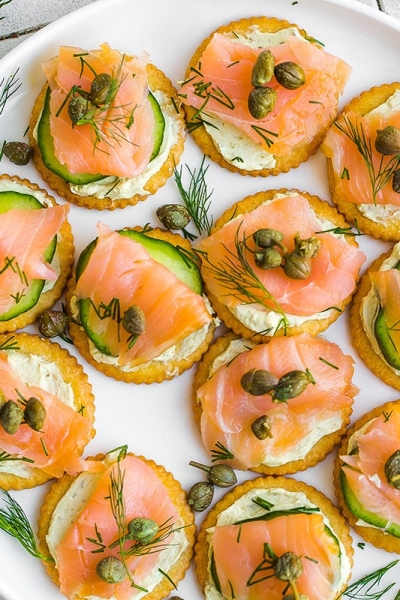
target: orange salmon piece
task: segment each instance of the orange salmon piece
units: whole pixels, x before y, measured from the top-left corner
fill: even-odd
[[[321,338],[302,334],[297,336],[272,338],[268,344],[262,344],[240,354],[231,362],[219,368],[206,383],[199,388],[197,395],[202,405],[201,432],[204,446],[211,450],[218,441],[231,451],[235,458],[228,463],[235,468],[245,469],[260,465],[266,458],[278,458],[288,452],[295,452],[302,440],[325,420],[337,416],[344,407],[351,407],[358,388],[352,384],[354,361],[350,356],[344,355],[338,346]],[[293,370],[310,371],[316,384],[309,383],[300,395],[285,402],[274,403],[269,394],[254,396],[244,391],[240,382],[242,375],[253,369],[267,370],[278,378]],[[252,421],[265,414],[270,418],[272,436],[262,440],[256,439],[251,430]]]
[[[330,234],[319,233],[315,236],[321,241],[321,246],[312,262],[311,276],[303,280],[290,279],[280,267],[268,270],[263,270],[256,266],[252,254],[248,256],[249,263],[259,279],[285,313],[303,316],[310,316],[341,303],[354,291],[358,272],[365,259],[365,255],[357,248]],[[293,194],[259,206],[254,210],[239,216],[225,224],[222,228],[197,244],[198,249],[208,254],[208,261],[217,266],[225,260],[231,260],[239,266],[239,262],[236,258],[235,237],[239,227],[239,239],[250,236],[260,228],[267,227],[281,231],[284,235],[283,244],[291,251],[294,247],[294,237],[298,232],[304,240],[322,229],[305,197]],[[203,273],[208,288],[215,295],[229,308],[248,303],[248,298],[238,292],[233,298],[207,267],[207,262],[203,260]],[[261,291],[255,290],[267,308],[276,309],[276,305],[272,300],[264,299]],[[255,246],[250,238],[248,243],[251,248]]]
[[[133,305],[139,306],[145,314],[145,330],[137,339],[133,346],[129,348],[129,335],[119,323],[111,317],[103,318],[97,314],[95,310],[91,310],[90,325],[92,330],[102,334],[113,356],[119,356],[119,364],[139,365],[151,360],[192,333],[211,323],[212,319],[206,308],[203,297],[193,291],[183,283],[165,266],[152,259],[145,248],[139,243],[132,239],[110,230],[107,226],[98,224],[99,236],[98,241],[86,267],[77,282],[75,293],[79,299],[90,298],[94,306],[98,307],[102,304],[108,306],[115,299],[119,301],[121,319],[126,310]]]
[[[337,194],[348,201],[358,204],[400,205],[400,194],[393,192],[391,178],[379,189],[371,183],[370,171],[366,161],[356,144],[341,130],[334,124],[329,131],[321,147],[322,152],[331,160],[334,173]],[[358,131],[359,138],[364,133],[367,144],[370,144],[371,158],[375,175],[385,170],[388,166],[389,162],[393,161],[393,156],[384,156],[375,150],[375,142],[377,131],[389,125],[400,127],[400,111],[388,117],[378,113],[371,115],[361,115],[350,111],[339,116],[336,122],[348,132],[349,130],[348,124]]]
[[[203,109],[207,116],[206,121],[213,121],[211,114],[217,115],[221,120],[233,124],[266,150],[276,155],[286,155],[298,146],[310,142],[322,127],[329,125],[330,120],[337,111],[338,97],[342,92],[352,69],[343,61],[329,54],[317,45],[302,41],[293,36],[283,43],[269,48],[277,64],[287,61],[292,61],[304,68],[306,83],[296,90],[288,90],[281,86],[274,77],[266,85],[276,90],[277,100],[274,109],[263,119],[254,119],[250,114],[248,108],[248,96],[253,88],[251,84],[251,72],[258,56],[265,48],[252,48],[248,45],[236,42],[225,35],[215,33],[203,53],[198,65],[199,75],[194,70],[182,86],[182,102],[198,109]],[[209,88],[203,88],[203,84],[209,84]]]
[[[104,545],[108,546],[119,538],[118,529],[112,512],[109,498],[110,494],[111,473],[116,481],[118,476],[117,465],[105,469],[100,476],[96,487],[89,500],[56,549],[57,568],[59,572],[61,592],[70,599],[78,595],[83,598],[94,595],[106,598],[114,597],[118,600],[128,600],[135,591],[128,579],[120,584],[109,584],[102,581],[95,573],[96,564],[106,556],[119,556],[119,546],[104,553],[92,553],[97,547],[87,539],[97,538],[95,527],[100,531]],[[136,517],[142,517],[154,520],[160,526],[167,521],[172,525],[177,522],[179,517],[173,504],[169,498],[167,489],[148,464],[138,458],[127,455],[119,464],[123,478],[123,495],[127,522]],[[161,553],[157,552],[141,556],[127,557],[126,561],[135,583],[139,585],[146,575],[152,571]],[[173,543],[173,534],[164,540],[163,544]]]
[[[339,577],[340,565],[339,547],[334,538],[326,532],[322,514],[294,514],[285,516],[278,516],[268,521],[257,521],[233,525],[217,526],[212,534],[212,545],[217,574],[224,598],[230,598],[233,589],[235,597],[244,600],[281,600],[288,582],[279,581],[275,576],[267,578],[273,572],[268,570],[255,573],[256,569],[262,563],[264,556],[264,544],[268,544],[277,557],[286,552],[292,552],[301,558],[304,571],[296,583],[299,593],[305,594],[311,600],[333,600],[336,596],[333,591]],[[249,585],[250,578],[255,583]]]
[[[358,438],[358,454],[339,456],[345,464],[342,468],[351,489],[360,503],[365,509],[390,522],[400,524],[400,491],[389,484],[385,476],[384,467],[387,460],[393,453],[399,449],[400,423],[400,410],[395,406],[387,418],[383,415],[372,421]]]
[[[132,178],[141,173],[149,162],[154,143],[152,136],[154,125],[154,115],[148,97],[146,58],[128,57],[111,48],[104,43],[99,50],[85,52],[78,48],[61,46],[59,56],[43,64],[43,68],[51,88],[50,111],[50,129],[54,142],[56,158],[72,173],[90,173]],[[95,74],[85,65],[81,73],[82,64],[79,54],[97,74],[107,73],[117,80],[117,92],[113,101],[107,109],[96,115],[97,132],[90,124],[73,126],[68,113],[67,103],[60,109],[73,86],[78,86],[88,93]]]
[[[0,448],[9,454],[27,458],[31,460],[30,466],[39,468],[54,477],[59,478],[66,472],[75,475],[83,469],[84,461],[80,457],[82,449],[91,437],[92,424],[79,413],[52,394],[38,387],[26,385],[20,378],[17,372],[9,363],[5,352],[0,352],[0,387],[7,400],[12,399],[23,408],[19,403],[20,395],[26,400],[33,396],[40,400],[46,411],[46,417],[42,431],[37,432],[26,424],[21,424],[15,434],[9,434],[0,426]]]
[[[384,312],[385,319],[387,326],[390,330],[390,337],[394,347],[400,349],[400,329],[398,325],[400,318],[399,300],[400,294],[400,271],[396,269],[390,269],[385,271],[381,270],[369,273],[371,282],[377,293],[379,298],[380,304]]]
[[[58,275],[51,265],[44,261],[43,254],[46,249],[65,221],[69,210],[69,205],[59,205],[42,209],[34,210],[14,209],[0,214],[0,312],[5,313],[16,303],[18,294],[22,294],[34,279],[55,280]]]

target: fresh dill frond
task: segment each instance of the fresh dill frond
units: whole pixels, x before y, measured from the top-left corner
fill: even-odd
[[[358,600],[380,600],[384,595],[387,592],[396,584],[394,582],[387,585],[382,589],[377,589],[385,575],[400,562],[398,558],[387,565],[372,572],[366,575],[347,587],[341,596]]]
[[[34,557],[45,561],[54,562],[53,558],[43,555],[38,549],[32,528],[25,513],[19,504],[7,491],[3,490],[3,495],[4,507],[0,509],[0,529],[4,531],[14,538],[23,546],[26,551]]]
[[[218,460],[224,460],[233,459],[235,458],[234,454],[227,449],[221,442],[216,442],[215,447],[217,449],[211,449],[210,454],[211,452],[212,458],[211,462],[214,462]]]
[[[200,236],[204,231],[209,236],[213,225],[213,217],[209,214],[211,203],[210,198],[213,192],[208,191],[206,179],[206,175],[210,165],[205,166],[205,156],[204,156],[198,169],[191,169],[187,164],[186,167],[190,177],[189,184],[186,188],[183,183],[182,170],[182,166],[179,170],[175,168],[174,173],[174,177],[179,193]]]
[[[17,68],[13,73],[6,78],[3,78],[0,83],[0,116],[5,108],[7,102],[12,95],[20,88],[22,84],[19,80],[18,76],[19,68]]]

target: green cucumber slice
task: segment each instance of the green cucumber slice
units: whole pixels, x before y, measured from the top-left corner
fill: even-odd
[[[374,333],[380,349],[387,363],[395,369],[400,370],[400,355],[390,335],[390,331],[387,325],[385,315],[383,309],[380,307],[374,326]]]
[[[5,313],[0,314],[0,321],[8,321],[33,308],[37,303],[44,287],[46,281],[40,280],[33,280],[21,299]],[[4,213],[13,209],[33,209],[31,210],[43,209],[43,205],[33,196],[12,191],[0,192],[0,213]],[[57,237],[55,236],[43,255],[47,262],[51,262],[55,254],[57,243]]]

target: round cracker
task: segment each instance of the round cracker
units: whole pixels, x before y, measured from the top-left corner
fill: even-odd
[[[74,397],[74,409],[78,411],[92,424],[94,423],[95,411],[94,396],[92,392],[92,387],[85,372],[74,356],[70,355],[68,351],[55,342],[25,333],[18,333],[12,335],[0,334],[0,347],[11,342],[17,346],[17,351],[27,355],[37,355],[51,363],[56,363],[63,380],[71,386]],[[35,487],[48,481],[53,478],[41,469],[34,466],[30,467],[31,473],[28,478],[6,473],[0,473],[0,488],[7,490],[20,490]],[[79,444],[79,454],[82,455],[85,447],[95,434],[93,427],[89,439],[82,439]]]
[[[193,513],[187,504],[186,495],[179,482],[163,466],[156,464],[153,460],[147,459],[142,456],[137,457],[151,467],[159,479],[168,490],[168,495],[177,510],[184,525],[183,528],[188,546],[179,559],[167,572],[168,578],[164,577],[154,590],[144,596],[144,600],[160,600],[168,595],[175,588],[171,582],[177,583],[182,580],[190,565],[195,540],[196,528]],[[50,553],[47,543],[46,538],[51,522],[52,516],[59,502],[69,489],[76,478],[66,474],[63,478],[53,483],[42,504],[38,521],[38,548],[43,555],[49,557]],[[43,561],[46,571],[56,585],[59,585],[59,574],[55,562]],[[99,453],[94,459],[101,460],[106,456]],[[77,594],[72,600],[86,600]]]
[[[164,185],[173,173],[174,169],[179,162],[184,148],[184,143],[186,136],[183,113],[177,93],[171,82],[162,71],[152,64],[148,64],[147,69],[150,91],[158,91],[164,94],[166,98],[171,98],[168,115],[176,121],[178,131],[176,143],[171,147],[168,156],[158,172],[151,176],[143,188],[147,192],[143,194],[136,194],[129,198],[119,198],[113,199],[109,197],[99,198],[93,195],[81,196],[72,192],[69,183],[58,175],[49,170],[43,161],[39,147],[34,135],[35,128],[40,118],[48,85],[45,85],[35,102],[32,111],[29,128],[29,138],[33,153],[32,157],[37,169],[46,183],[63,198],[76,205],[90,209],[105,210],[113,210],[135,204],[146,199]]]
[[[351,436],[370,421],[380,416],[384,413],[390,414],[394,407],[399,408],[400,400],[396,400],[374,408],[354,423],[351,429],[349,429],[339,448],[337,457],[334,466],[334,487],[339,506],[346,519],[353,529],[367,542],[372,544],[376,547],[391,552],[400,553],[400,538],[393,535],[373,526],[363,526],[359,525],[360,519],[351,512],[344,498],[340,481],[340,474],[343,463],[339,456],[348,454],[348,447]]]
[[[294,189],[281,188],[259,192],[253,195],[248,196],[225,211],[219,219],[215,222],[211,235],[222,228],[228,222],[239,215],[250,212],[265,202],[272,199],[277,194],[286,194],[292,192],[302,195],[309,203],[318,218],[326,219],[338,227],[345,229],[350,227],[341,214],[327,202],[314,195]],[[229,328],[246,339],[251,339],[256,342],[264,342],[270,339],[271,335],[257,333],[247,327],[236,318],[224,303],[222,298],[218,297],[210,291],[207,285],[207,268],[204,264],[201,269],[206,294],[218,316]],[[300,333],[307,333],[314,336],[326,330],[342,313],[351,300],[353,292],[338,305],[331,315],[322,319],[308,320],[300,325],[287,327],[285,332],[281,327],[273,335],[296,335]],[[359,247],[353,235],[349,235],[346,239],[347,244]],[[355,280],[355,292],[358,276]]]
[[[389,241],[398,241],[400,238],[400,218],[395,219],[392,215],[385,224],[377,223],[373,221],[361,213],[356,203],[346,201],[346,198],[341,196],[337,191],[334,172],[331,158],[327,157],[327,170],[328,180],[331,197],[339,212],[343,214],[349,223],[356,223],[360,230],[378,239]],[[342,114],[353,111],[363,116],[382,104],[398,89],[400,89],[400,83],[395,82],[373,87],[370,90],[362,92],[359,96],[351,100],[343,109]]]
[[[204,153],[212,160],[230,171],[254,177],[260,176],[265,177],[270,175],[275,176],[284,173],[306,161],[315,153],[321,144],[330,124],[323,126],[309,143],[298,146],[290,154],[275,157],[276,163],[275,167],[255,170],[247,170],[226,161],[215,145],[212,139],[203,126],[193,128],[191,134],[194,140]],[[251,28],[256,26],[263,32],[275,33],[288,27],[296,28],[300,35],[309,40],[306,32],[297,25],[286,20],[280,20],[273,17],[260,16],[258,17],[246,18],[221,26],[214,31],[202,42],[193,55],[186,70],[185,79],[190,79],[193,75],[193,69],[197,70],[202,55],[215,33],[224,34],[235,32],[239,34],[244,34]],[[184,105],[188,124],[197,112],[193,107]]]
[[[290,492],[303,492],[310,502],[319,507],[321,511],[328,519],[335,535],[343,544],[347,558],[353,564],[353,555],[352,540],[348,526],[338,510],[326,496],[313,487],[290,478],[265,476],[267,477],[254,479],[236,487],[225,495],[211,510],[203,522],[197,538],[194,557],[196,573],[200,585],[203,592],[209,580],[208,564],[209,558],[209,551],[208,530],[216,526],[219,514],[231,506],[234,502],[253,489],[258,488],[270,489],[281,488]],[[342,593],[345,588],[347,582],[343,582]],[[340,593],[336,598],[342,597]]]
[[[52,288],[40,294],[39,300],[34,307],[7,321],[0,321],[0,333],[15,331],[17,329],[21,329],[35,322],[44,311],[50,309],[62,295],[68,279],[70,275],[73,263],[75,250],[72,229],[68,221],[64,221],[57,235],[57,241],[56,256],[59,261],[60,272]],[[52,207],[57,204],[54,198],[36,184],[26,179],[22,179],[17,176],[10,176],[5,174],[0,176],[0,180],[5,181],[13,181],[27,188],[25,193],[36,192],[41,192]]]
[[[189,354],[181,358],[164,361],[154,360],[131,371],[124,371],[116,365],[99,362],[92,355],[89,341],[83,327],[72,320],[68,329],[75,346],[87,362],[106,375],[120,381],[139,384],[161,383],[165,380],[170,380],[192,367],[201,357],[208,348],[212,341],[215,330],[215,326],[212,322],[202,343]],[[156,228],[146,231],[146,235],[169,242],[173,245],[182,247],[187,251],[192,253],[190,243],[178,234]],[[75,269],[68,283],[66,297],[67,310],[72,317],[71,304],[76,286]],[[134,227],[138,231],[144,231],[139,227]]]

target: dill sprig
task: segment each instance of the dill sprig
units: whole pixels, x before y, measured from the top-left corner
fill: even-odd
[[[16,539],[24,548],[30,554],[34,557],[46,561],[54,562],[52,558],[44,555],[38,549],[32,529],[27,517],[20,505],[8,492],[3,490],[4,500],[4,507],[0,509],[0,529],[4,531]]]
[[[235,458],[234,454],[227,449],[221,442],[216,442],[215,447],[217,449],[211,449],[210,454],[211,452],[212,458],[211,462],[214,462],[218,460],[226,460],[233,459]]]
[[[0,451],[0,463],[10,461],[21,461],[30,463],[34,463],[34,460],[26,457],[20,457],[11,455],[4,451]]]
[[[242,222],[235,233],[235,251],[230,250],[225,244],[222,244],[228,256],[216,265],[212,263],[206,251],[196,250],[207,264],[207,269],[214,277],[226,290],[226,295],[230,295],[243,303],[256,303],[275,311],[281,315],[281,319],[276,327],[276,331],[282,325],[286,333],[287,325],[287,318],[283,310],[275,298],[263,284],[252,267],[248,259],[249,250],[247,244],[247,239],[245,233],[241,236],[240,230]]]
[[[182,177],[182,166],[179,170],[175,167],[174,174],[174,178],[180,195],[184,203],[197,230],[200,235],[204,232],[210,235],[213,224],[213,218],[209,213],[211,203],[210,198],[214,190],[209,192],[207,187],[206,176],[209,165],[205,166],[205,157],[204,155],[199,168],[193,170],[186,164],[186,168],[190,176],[189,186],[185,188]]]
[[[387,157],[381,155],[377,168],[374,163],[374,154],[371,139],[367,137],[363,125],[357,117],[354,124],[346,114],[343,118],[343,124],[338,120],[334,120],[334,125],[345,135],[352,141],[361,155],[365,162],[371,186],[373,202],[376,206],[376,198],[381,189],[392,179],[394,172],[400,167],[400,154],[393,155],[385,164]]]
[[[0,116],[4,109],[9,98],[21,87],[22,83],[19,82],[18,72],[20,71],[18,67],[7,79],[3,78],[0,83]]]
[[[395,582],[388,584],[384,589],[376,589],[376,587],[380,585],[382,579],[388,572],[391,569],[399,563],[399,559],[396,559],[387,565],[368,574],[358,580],[346,588],[342,595],[356,600],[380,600],[395,584]],[[396,598],[399,597],[397,593]]]
[[[16,336],[12,335],[0,344],[0,350],[19,350],[19,346],[17,340],[16,342],[15,337]]]

